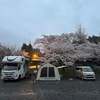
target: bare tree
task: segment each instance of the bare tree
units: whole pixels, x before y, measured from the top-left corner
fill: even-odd
[[[80,44],[88,42],[87,41],[87,35],[85,33],[86,31],[84,27],[83,28],[81,24],[80,24],[78,25],[77,25],[75,34],[74,35],[74,41],[72,42]]]
[[[17,49],[16,46],[7,46],[0,44],[0,62],[1,62],[4,56],[19,55],[21,55],[21,53],[20,49]]]

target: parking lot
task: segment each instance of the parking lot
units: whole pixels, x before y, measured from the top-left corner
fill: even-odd
[[[98,75],[96,81],[84,81],[80,79],[74,78],[75,79],[64,78],[63,80],[59,81],[37,81],[36,83],[32,83],[32,80],[30,79],[25,79],[18,81],[20,82],[14,81],[12,81],[4,83],[1,79],[0,82],[0,100],[100,100],[100,79]]]

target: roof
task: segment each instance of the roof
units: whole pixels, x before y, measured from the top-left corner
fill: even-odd
[[[57,67],[49,63],[48,63],[46,64],[45,64],[42,66],[40,67]]]
[[[60,67],[56,67],[59,68],[66,68],[68,66],[58,66]]]
[[[2,61],[2,63],[6,63],[4,62],[9,63],[15,62],[14,63],[16,62],[21,63],[23,62],[23,59],[28,59],[23,56],[5,56]]]
[[[75,68],[90,68],[90,66],[78,66]]]

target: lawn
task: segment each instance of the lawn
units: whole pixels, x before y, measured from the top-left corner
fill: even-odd
[[[68,78],[75,78],[76,76],[75,68],[71,67],[67,67],[69,68],[59,69],[59,72],[63,77]],[[100,75],[100,68],[98,67],[94,67],[96,68],[92,68],[96,75]]]
[[[96,75],[100,75],[100,68],[99,67],[95,67],[94,69],[93,67],[93,71],[94,71]]]
[[[75,68],[69,67],[68,68],[60,69],[59,68],[59,73],[64,77],[70,78],[75,77],[76,77],[76,75]]]

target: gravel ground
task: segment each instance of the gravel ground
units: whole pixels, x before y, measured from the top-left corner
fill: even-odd
[[[5,84],[1,79],[0,82],[0,100],[100,100],[100,80],[99,75],[96,80],[97,81],[83,81],[80,79],[76,79],[76,78],[72,80],[70,80],[66,78],[60,81],[37,81],[36,83],[32,83],[32,80],[30,79],[24,79],[18,82],[14,81],[6,82]]]

